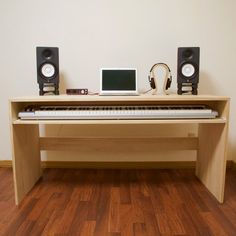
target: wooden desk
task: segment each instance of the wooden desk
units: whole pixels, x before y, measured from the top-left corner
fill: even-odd
[[[224,191],[226,164],[227,140],[228,125],[229,119],[229,98],[216,96],[194,96],[190,95],[184,96],[175,95],[165,96],[150,96],[146,95],[140,96],[72,96],[61,95],[57,96],[27,97],[15,98],[10,100],[10,117],[13,157],[14,184],[15,190],[15,201],[17,206],[42,175],[40,152],[42,150],[79,150],[86,145],[90,146],[95,145],[94,151],[99,150],[99,144],[104,149],[109,148],[115,152],[123,152],[131,146],[137,150],[143,146],[157,150],[162,149],[193,150],[197,150],[197,158],[196,175],[201,181],[216,198],[221,204],[224,199]],[[212,119],[187,119],[165,120],[39,120],[41,121],[33,120],[30,121],[18,119],[18,112],[27,105],[82,105],[80,104],[89,105],[93,104],[110,105],[118,105],[125,104],[129,105],[142,104],[204,104],[208,105],[219,112],[219,117]],[[144,126],[166,124],[164,125],[181,124],[198,124],[198,137],[138,137],[134,136],[126,137],[87,137],[83,138],[69,137],[39,137],[39,124],[54,125],[56,124],[69,125],[80,125],[84,126],[93,125],[103,126],[105,130],[111,126],[129,125],[127,126],[140,125]]]

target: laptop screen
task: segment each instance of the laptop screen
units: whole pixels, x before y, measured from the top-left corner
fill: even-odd
[[[117,92],[123,93],[130,92],[137,92],[137,86],[136,69],[130,68],[102,68],[101,71],[101,92],[107,93],[112,93],[112,91]]]

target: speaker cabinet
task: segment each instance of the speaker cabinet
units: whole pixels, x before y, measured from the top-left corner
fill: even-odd
[[[51,94],[59,95],[59,49],[56,47],[36,47],[37,68],[37,81],[39,85],[39,95],[49,94],[53,93]]]
[[[200,48],[198,47],[181,47],[179,49],[178,47],[178,52],[177,73],[178,94],[189,93],[189,92],[195,95],[199,94],[198,93],[199,73]]]

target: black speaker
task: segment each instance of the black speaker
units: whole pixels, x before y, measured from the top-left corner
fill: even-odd
[[[59,49],[56,47],[36,47],[37,68],[37,81],[39,85],[39,95],[49,94],[52,93],[56,95],[59,95]]]
[[[178,52],[177,73],[178,94],[181,94],[190,92],[195,95],[199,94],[198,93],[199,73],[200,48],[198,47],[181,47],[179,49],[178,47]]]

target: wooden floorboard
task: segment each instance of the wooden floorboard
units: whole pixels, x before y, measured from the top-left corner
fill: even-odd
[[[92,235],[105,236],[130,236],[135,235],[159,236],[179,235],[222,236],[227,235],[236,236],[236,171],[228,168],[226,178],[225,203],[220,205],[195,176],[193,169],[177,170],[100,170],[78,169],[45,169],[41,179],[18,207],[15,206],[14,197],[12,172],[11,168],[0,168],[0,235],[7,235],[11,236],[20,235],[24,236],[33,235],[77,235],[88,236]]]

